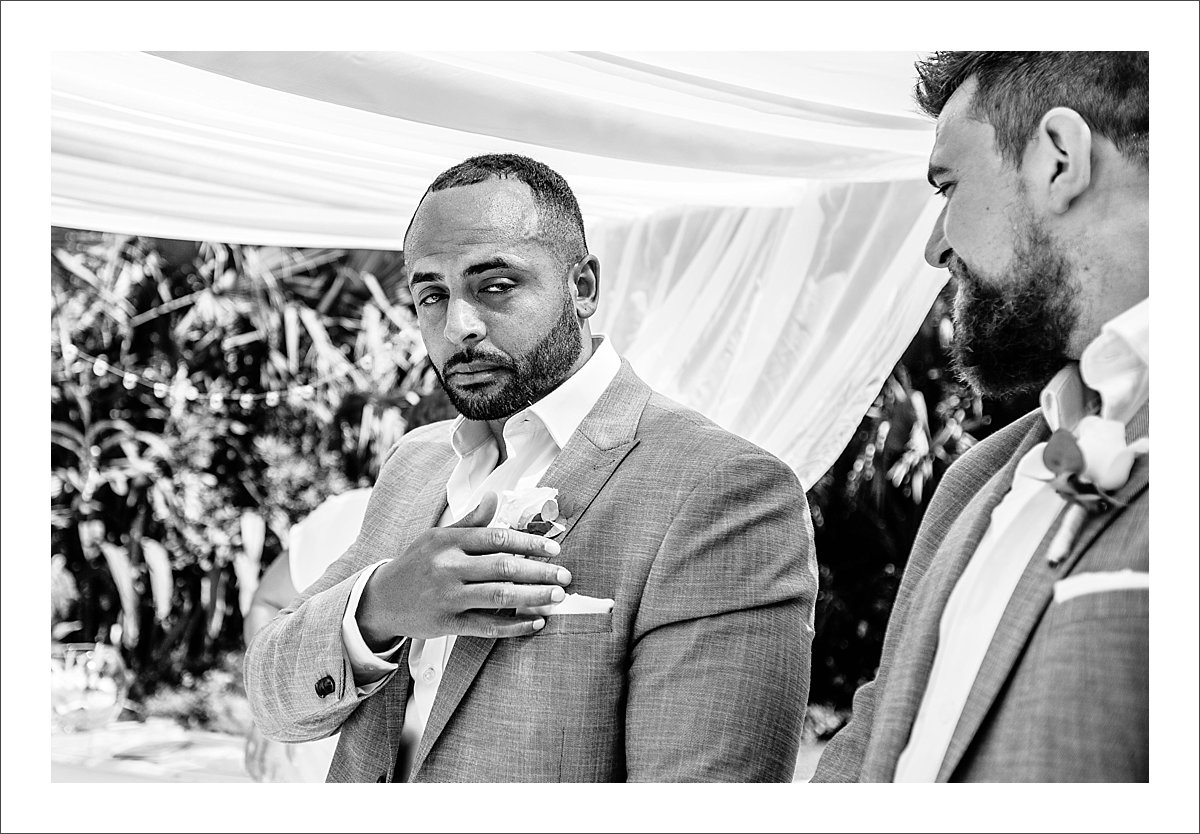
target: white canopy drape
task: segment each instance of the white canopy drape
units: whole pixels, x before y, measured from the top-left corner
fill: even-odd
[[[398,249],[413,208],[435,174],[475,153],[518,152],[542,160],[566,176],[580,199],[592,250],[602,263],[602,309],[594,321],[649,383],[786,459],[807,487],[833,462],[946,278],[922,262],[923,244],[937,209],[923,177],[933,126],[909,104],[914,53],[55,53],[52,63],[52,222],[58,225],[165,237],[284,245]]]

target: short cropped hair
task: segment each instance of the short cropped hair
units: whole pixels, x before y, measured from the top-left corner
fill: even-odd
[[[1148,168],[1148,52],[985,52],[942,51],[916,63],[918,78],[914,95],[921,110],[936,119],[953,93],[972,76],[978,83],[969,114],[993,126],[998,150],[1004,160],[1019,169],[1025,150],[1046,111],[1060,105],[1077,111],[1092,131],[1109,139],[1123,156]]]
[[[431,193],[468,185],[478,184],[493,179],[515,179],[529,186],[538,209],[540,232],[564,263],[574,263],[588,254],[582,215],[576,198],[565,179],[545,164],[525,156],[513,154],[489,154],[469,158],[439,174],[425,192],[425,196]]]

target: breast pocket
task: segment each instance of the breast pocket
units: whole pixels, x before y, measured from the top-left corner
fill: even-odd
[[[1095,591],[1074,596],[1064,601],[1051,603],[1046,614],[1047,625],[1064,628],[1080,626],[1098,621],[1147,620],[1149,611],[1149,591],[1144,588],[1121,588]]]
[[[546,626],[535,635],[542,638],[556,635],[563,635],[597,633],[611,633],[613,628],[612,611],[607,613],[550,615],[546,617]]]

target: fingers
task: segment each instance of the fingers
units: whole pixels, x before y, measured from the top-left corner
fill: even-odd
[[[455,565],[458,576],[465,582],[505,582],[538,585],[568,585],[573,580],[570,572],[565,568],[549,563],[533,561],[505,553],[497,553],[487,556],[462,556]]]
[[[509,553],[522,555],[551,557],[557,555],[561,550],[559,544],[551,539],[506,528],[479,528],[463,529],[459,528],[448,534],[453,537],[455,544],[467,554],[482,554]]]
[[[457,599],[463,609],[507,609],[543,606],[561,602],[565,597],[565,592],[560,586],[524,585],[502,582],[482,582],[464,585]]]
[[[463,518],[448,526],[448,528],[482,528],[488,525],[495,514],[498,504],[498,495],[492,491],[486,491],[476,508],[469,513]]]
[[[487,638],[505,638],[525,636],[533,634],[545,626],[545,618],[536,616],[512,616],[486,612],[468,611],[459,616],[456,633],[460,635],[475,636]]]

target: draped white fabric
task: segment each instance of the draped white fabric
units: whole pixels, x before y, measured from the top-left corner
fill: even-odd
[[[921,251],[936,208],[923,177],[933,126],[909,104],[914,54],[902,53],[55,53],[52,63],[52,222],[57,225],[175,238],[284,245],[400,249],[404,229],[426,185],[438,172],[475,153],[516,151],[544,161],[567,177],[583,206],[590,247],[601,259],[603,295],[595,329],[607,333],[648,382],[786,459],[808,486],[832,463],[928,308],[945,275],[924,265]]]
[[[694,210],[657,214],[620,228],[604,227],[591,247],[606,254],[602,266],[603,295],[596,322],[652,385],[783,458],[809,487],[836,459],[930,306],[944,279],[924,263],[920,255],[939,206],[924,201],[928,185],[910,182],[862,184],[810,182],[791,207]],[[922,214],[911,207],[929,206]]]

